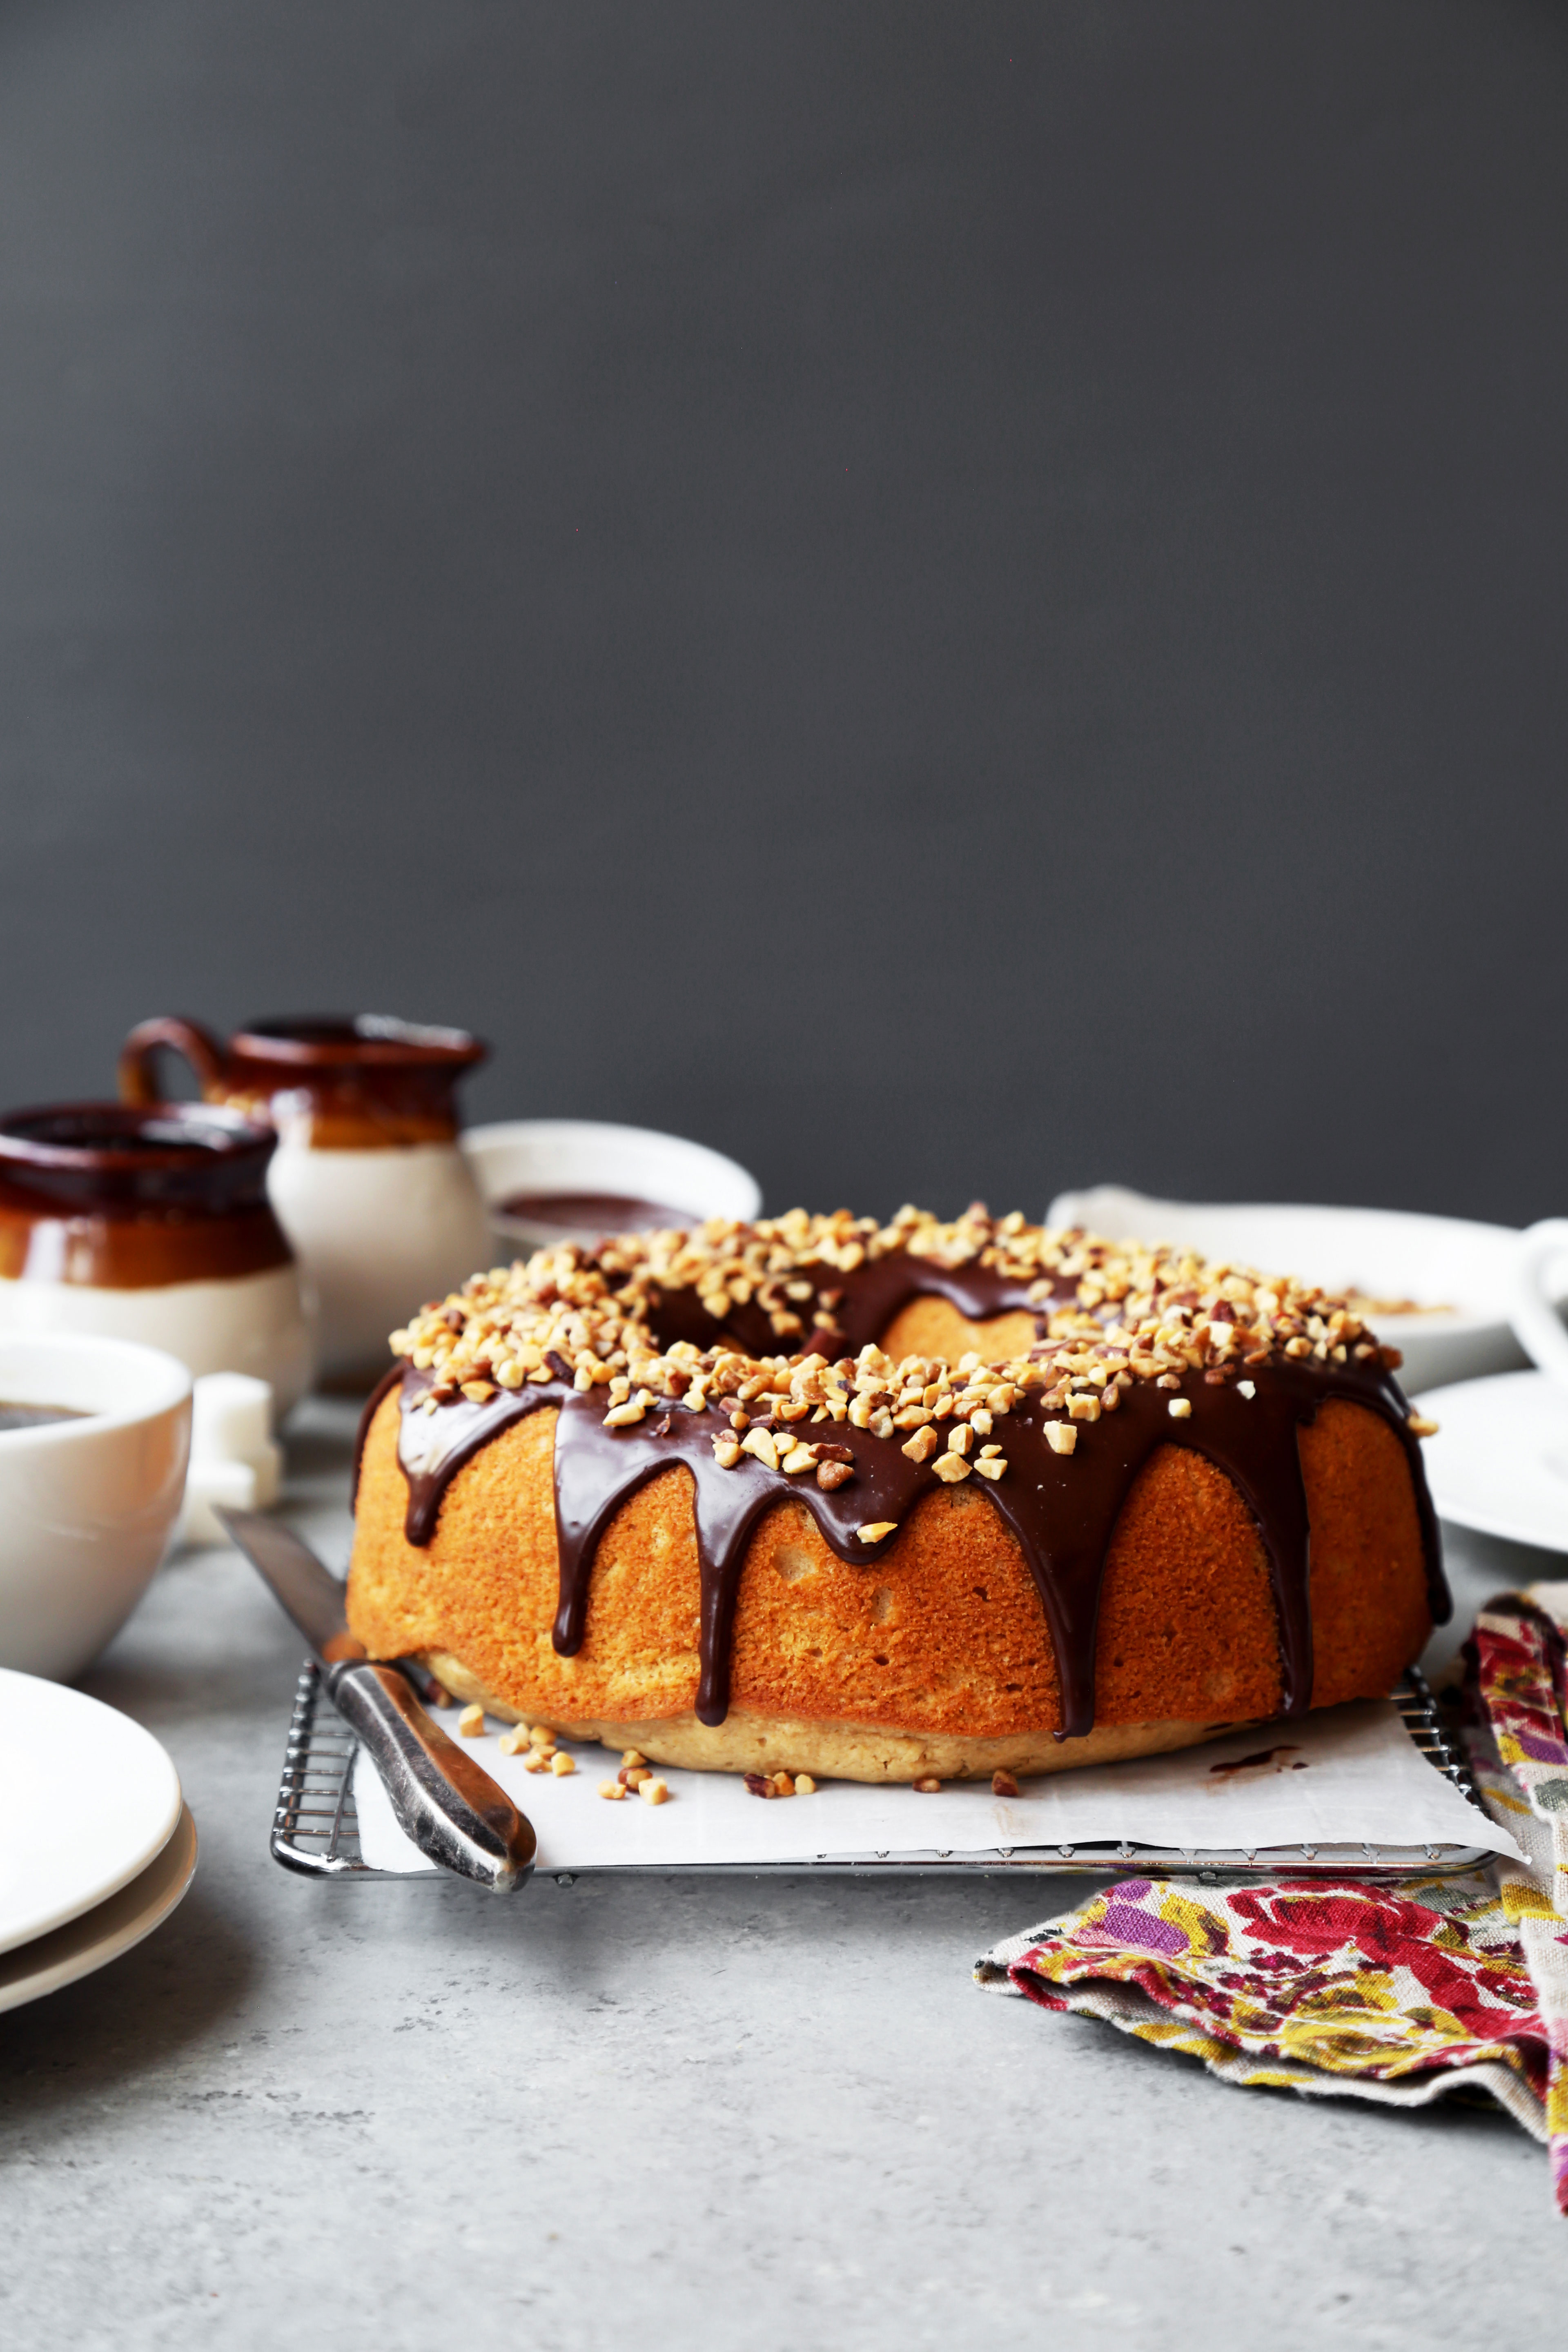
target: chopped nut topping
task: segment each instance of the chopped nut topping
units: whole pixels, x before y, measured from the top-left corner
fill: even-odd
[[[1001,1478],[1006,1472],[1009,1465],[1006,1460],[998,1454],[988,1454],[976,1460],[973,1466],[976,1474],[988,1480],[994,1482]]]
[[[548,1769],[556,1777],[571,1776],[576,1769],[575,1762],[571,1754],[558,1750],[551,1757]]]
[[[817,1784],[811,1775],[805,1773],[797,1773],[794,1780],[795,1793],[798,1795],[808,1795],[816,1792]]]
[[[485,1735],[485,1715],[483,1707],[477,1704],[471,1704],[464,1706],[459,1716],[458,1728],[460,1736],[470,1738],[480,1738]]]
[[[1006,1798],[1016,1798],[1019,1794],[1019,1785],[1015,1776],[1007,1770],[1000,1769],[994,1772],[991,1784],[994,1794]]]
[[[1178,1419],[1190,1418],[1192,1411],[1191,1400],[1182,1396],[1173,1396],[1170,1401],[1168,1410],[1172,1418]]]
[[[634,1748],[629,1748],[622,1753],[622,1767],[628,1768],[643,1766],[647,1761],[646,1758],[638,1751]]]
[[[1394,1369],[1398,1351],[1381,1347],[1360,1318],[1361,1303],[1166,1245],[1110,1243],[1079,1230],[1031,1227],[1016,1213],[995,1220],[977,1203],[950,1224],[909,1207],[884,1225],[841,1212],[817,1218],[800,1211],[750,1224],[719,1218],[690,1229],[612,1237],[592,1251],[570,1244],[473,1277],[447,1299],[431,1301],[391,1339],[394,1350],[430,1375],[426,1411],[555,1383],[604,1397],[605,1426],[656,1443],[681,1420],[674,1405],[698,1415],[715,1407],[714,1461],[728,1471],[816,1478],[830,1493],[856,1473],[854,1463],[814,1446],[805,1433],[842,1422],[900,1446],[909,1459],[951,1485],[972,1467],[994,1481],[1002,1454],[973,1452],[999,1418],[1032,1409],[1058,1454],[1073,1452],[1079,1429],[1117,1411],[1137,1382],[1167,1391],[1177,1420],[1190,1417],[1180,1391],[1192,1378],[1255,1396],[1254,1369],[1280,1360]],[[847,1275],[898,1250],[947,1270],[972,1266],[994,1272],[1031,1301],[1040,1337],[1021,1357],[988,1365],[973,1350],[953,1363],[910,1357],[897,1362],[874,1343],[847,1356],[837,1321]],[[651,1329],[660,1297],[674,1290],[700,1302],[717,1318],[711,1345],[656,1345]],[[756,1360],[725,1342],[723,1320],[740,1305],[762,1310],[781,1353]],[[894,1530],[879,1521],[869,1543]]]
[[[1412,1412],[1407,1417],[1406,1425],[1413,1435],[1419,1439],[1433,1436],[1438,1433],[1439,1424],[1432,1419]]]
[[[914,1790],[920,1793],[931,1793],[940,1792],[943,1785],[940,1778],[928,1775],[916,1779],[912,1784]]]
[[[857,1529],[858,1539],[864,1544],[875,1544],[896,1530],[898,1522],[883,1521],[864,1524]]]
[[[501,1754],[510,1757],[528,1751],[530,1747],[528,1733],[523,1727],[518,1726],[510,1728],[500,1736],[498,1745]]]
[[[625,1787],[616,1780],[606,1780],[599,1783],[598,1793],[601,1798],[614,1801],[624,1801],[626,1793]]]
[[[669,1800],[670,1792],[665,1780],[661,1777],[646,1780],[640,1787],[639,1793],[646,1803],[656,1806],[665,1803]]]

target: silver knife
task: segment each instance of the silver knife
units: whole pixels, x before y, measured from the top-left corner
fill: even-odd
[[[361,1740],[378,1769],[399,1825],[419,1850],[439,1865],[500,1893],[514,1892],[531,1875],[536,1848],[535,1832],[491,1777],[426,1715],[405,1673],[395,1664],[372,1660],[346,1626],[343,1587],[292,1530],[266,1515],[219,1508],[216,1513],[235,1543],[257,1569],[310,1646],[321,1669],[323,1687],[338,1711]]]

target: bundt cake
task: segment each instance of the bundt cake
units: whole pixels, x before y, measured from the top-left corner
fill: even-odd
[[[363,1420],[349,1622],[373,1655],[417,1657],[458,1697],[678,1766],[883,1780],[1030,1773],[1187,1746],[1236,1723],[1385,1692],[1448,1609],[1414,1418],[1392,1375],[1398,1362],[1343,1304],[1306,1286],[1174,1252],[990,1218],[978,1207],[951,1225],[908,1209],[886,1226],[842,1213],[615,1237],[479,1276],[393,1335],[394,1361]]]

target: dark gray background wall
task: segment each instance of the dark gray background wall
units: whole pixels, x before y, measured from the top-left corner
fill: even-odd
[[[1057,1184],[1115,1177],[1175,1192],[1401,1202],[1518,1220],[1568,1205],[1564,572],[1568,565],[1568,22],[1543,0],[1064,0],[1062,5],[539,5],[473,0],[54,0],[0,11],[0,1097],[14,1102],[104,1089],[124,1026],[144,1013],[368,1007],[477,1024],[497,1044],[473,1115],[583,1113],[696,1132],[754,1165],[773,1203],[1041,1206]]]

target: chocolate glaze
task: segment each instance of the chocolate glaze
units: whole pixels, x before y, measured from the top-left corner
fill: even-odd
[[[778,1335],[766,1310],[754,1302],[734,1307],[721,1322],[707,1313],[692,1291],[658,1292],[647,1318],[656,1339],[665,1348],[685,1339],[705,1349],[730,1344],[756,1358],[785,1353],[820,1353],[831,1361],[878,1340],[901,1309],[917,1297],[942,1297],[968,1319],[978,1322],[1022,1309],[1037,1315],[1052,1302],[1039,1299],[1039,1282],[1016,1279],[993,1267],[974,1264],[951,1268],[899,1248],[865,1263],[849,1274],[827,1265],[804,1266],[788,1278],[810,1283],[814,1294],[810,1333]],[[1070,1301],[1077,1290],[1074,1281],[1058,1277],[1051,1297]]]
[[[403,1359],[395,1358],[377,1381],[366,1400],[357,1424],[353,1448],[350,1498],[351,1509],[356,1502],[364,1451],[372,1424],[383,1401],[392,1389],[403,1380],[409,1368]]]
[[[1282,1712],[1297,1715],[1310,1706],[1313,1669],[1308,1513],[1297,1436],[1327,1399],[1338,1396],[1380,1414],[1398,1433],[1412,1470],[1434,1622],[1450,1613],[1435,1517],[1403,1393],[1378,1362],[1338,1365],[1274,1359],[1251,1370],[1251,1398],[1234,1381],[1188,1372],[1180,1384],[1191,1414],[1172,1418],[1173,1391],[1137,1381],[1098,1422],[1079,1423],[1076,1451],[1064,1457],[1048,1445],[1040,1395],[1025,1396],[993,1428],[1009,1465],[999,1482],[974,1481],[1013,1530],[1030,1569],[1052,1637],[1061,1689],[1062,1738],[1085,1736],[1093,1727],[1095,1646],[1104,1569],[1118,1517],[1142,1468],[1161,1444],[1185,1446],[1209,1458],[1232,1479],[1256,1517],[1268,1561],[1279,1625]],[[549,1403],[559,1408],[553,1458],[561,1586],[552,1643],[560,1654],[574,1654],[584,1637],[592,1567],[598,1544],[621,1506],[647,1482],[678,1463],[692,1475],[700,1571],[699,1719],[717,1725],[728,1712],[733,1618],[748,1538],[761,1515],[786,1497],[808,1508],[833,1552],[858,1566],[881,1559],[897,1535],[866,1546],[855,1532],[864,1523],[905,1520],[917,1500],[941,1482],[891,1440],[825,1417],[788,1423],[795,1441],[848,1449],[856,1475],[831,1492],[748,1458],[733,1470],[718,1466],[711,1442],[727,1429],[728,1399],[692,1412],[676,1402],[628,1428],[606,1429],[603,1391],[576,1391],[564,1361],[554,1357],[552,1381],[423,1410],[432,1376],[396,1366],[367,1407],[365,1422],[401,1374],[399,1457],[409,1486],[405,1534],[415,1546],[430,1542],[450,1477],[502,1428]],[[975,1320],[1030,1303],[1026,1288],[981,1267],[949,1270],[894,1252],[847,1276],[825,1272],[824,1286],[839,1288],[833,1345],[853,1353],[914,1295],[941,1295]],[[657,1323],[664,1345],[686,1336],[707,1347],[724,1337],[693,1300],[666,1296],[681,1311]]]

